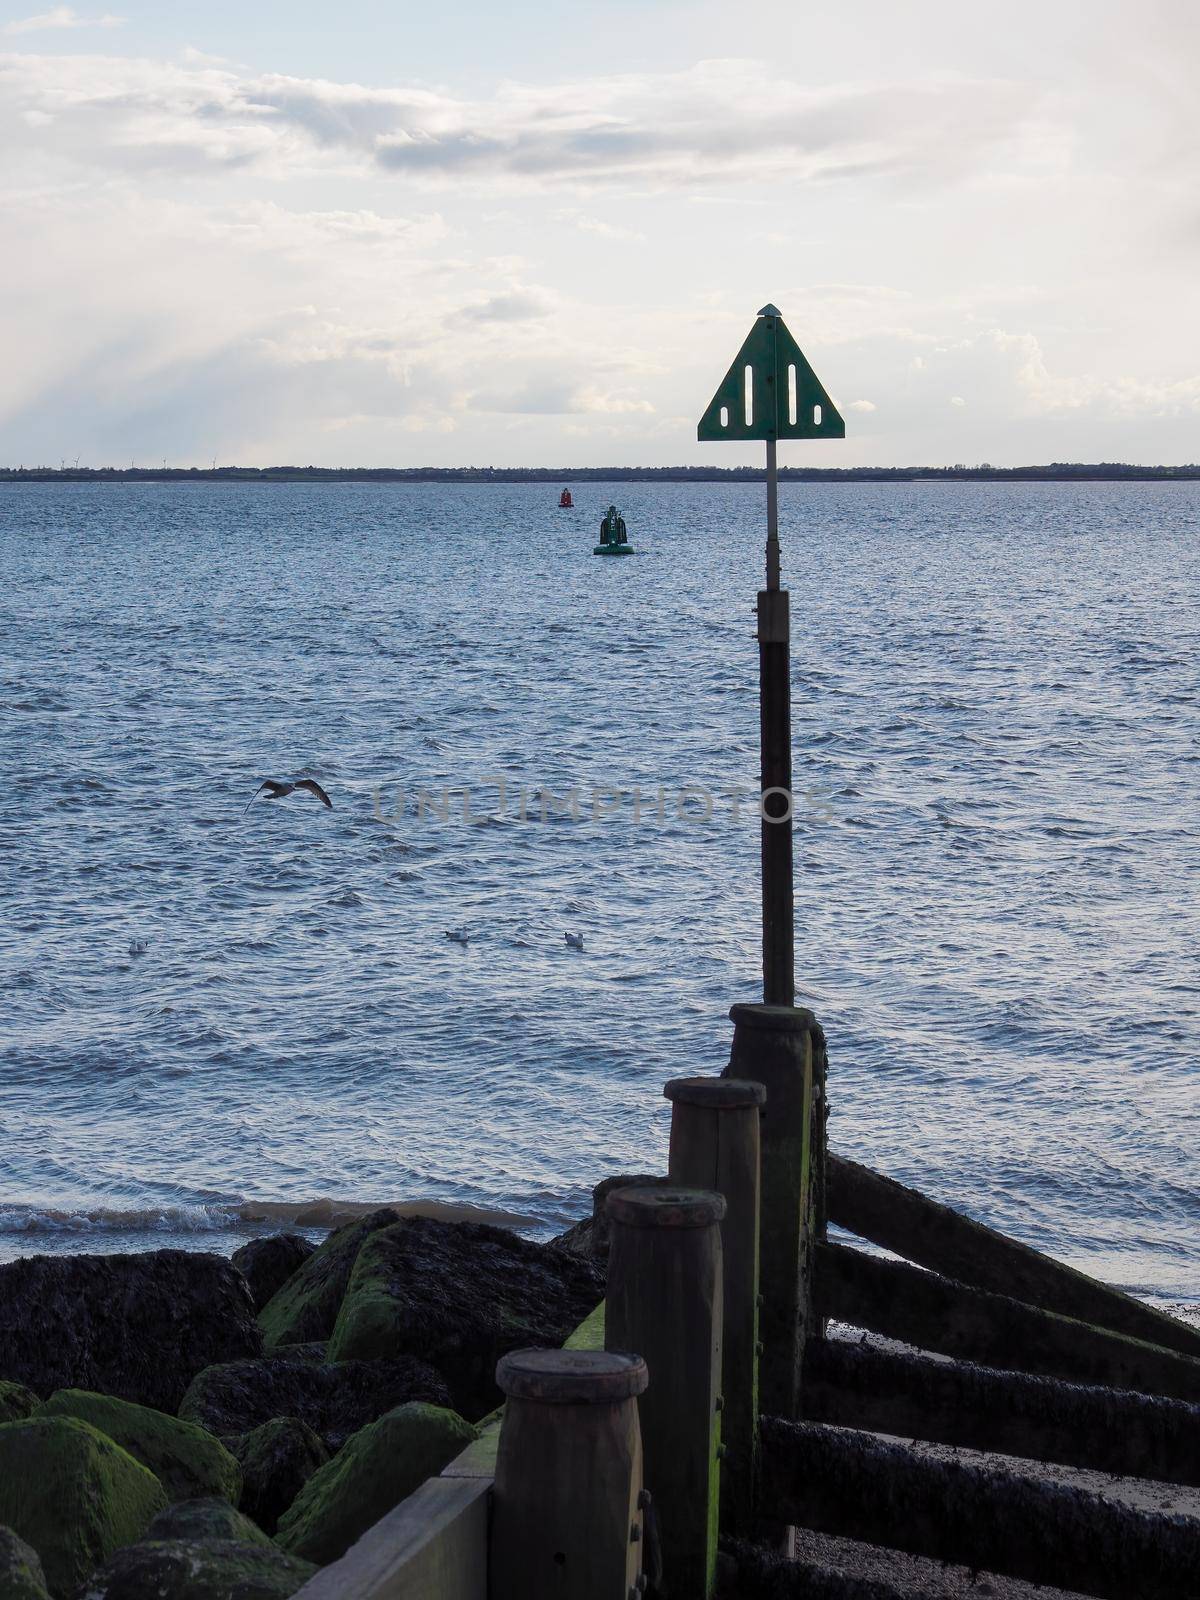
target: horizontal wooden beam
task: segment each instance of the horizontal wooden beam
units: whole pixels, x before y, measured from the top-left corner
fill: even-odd
[[[828,1160],[828,1210],[830,1222],[918,1264],[967,1285],[1000,1294],[1069,1317],[1200,1358],[1200,1331],[955,1211],[867,1167],[830,1153]]]
[[[914,1266],[867,1255],[850,1247],[828,1243],[817,1247],[814,1292],[819,1314],[917,1346],[996,1368],[1034,1373],[1072,1381],[1171,1397],[1193,1403],[1200,1402],[1200,1360],[1061,1316],[997,1294],[970,1288]]]
[[[732,1542],[723,1546],[716,1600],[927,1600],[926,1596],[906,1582],[901,1589],[878,1577],[857,1576],[820,1563],[779,1554],[764,1547],[743,1542]]]
[[[298,1591],[295,1600],[487,1600],[489,1479],[475,1477],[430,1479],[368,1530],[340,1559],[323,1568]]]
[[[963,1460],[934,1460],[914,1447],[849,1430],[764,1417],[762,1427],[763,1514],[794,1525],[874,1543],[897,1550],[1068,1589],[1109,1600],[1181,1600],[1196,1595],[1200,1560],[1200,1520],[1133,1509],[1085,1490]]]
[[[809,1420],[1050,1462],[1187,1485],[1200,1485],[1200,1407],[1176,1400],[910,1354],[896,1353],[841,1339],[812,1340],[807,1346],[803,1379],[804,1417]]]

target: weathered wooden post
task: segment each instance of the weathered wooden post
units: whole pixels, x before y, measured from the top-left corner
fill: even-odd
[[[628,1600],[642,1591],[642,1450],[636,1397],[647,1388],[647,1366],[640,1356],[614,1352],[527,1349],[508,1354],[498,1363],[496,1379],[507,1398],[497,1454],[490,1573],[490,1600]]]
[[[727,1210],[721,1226],[723,1274],[722,1432],[721,1521],[723,1529],[745,1537],[752,1532],[758,1449],[758,1395],[760,1176],[760,1110],[766,1097],[762,1083],[725,1078],[682,1078],[668,1081],[663,1092],[673,1105],[668,1172],[672,1184],[718,1192],[725,1197]]]
[[[605,1341],[609,1350],[635,1349],[645,1358],[650,1382],[639,1403],[645,1461],[645,1484],[653,1500],[661,1543],[663,1575],[659,1591],[668,1600],[707,1600],[714,1589],[719,1502],[719,1411],[723,1285],[720,1226],[727,1207],[721,1194],[671,1187],[616,1189],[606,1199],[611,1231]]]
[[[824,1135],[824,1117],[816,1113],[814,1087],[814,1015],[804,1008],[738,1003],[729,1011],[735,1030],[727,1077],[761,1083],[766,1096],[761,1119],[761,1202],[763,1221],[760,1246],[761,1336],[760,1396],[763,1413],[794,1419],[800,1415],[801,1365],[806,1327],[811,1315],[811,1269],[816,1227],[814,1146]]]

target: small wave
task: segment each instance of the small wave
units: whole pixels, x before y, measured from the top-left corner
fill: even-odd
[[[114,1233],[141,1234],[246,1233],[248,1225],[265,1224],[317,1231],[334,1229],[386,1206],[402,1216],[420,1216],[448,1222],[473,1222],[513,1228],[536,1228],[541,1220],[525,1214],[460,1203],[429,1200],[397,1201],[352,1201],[322,1198],[306,1201],[238,1201],[115,1208],[99,1206],[62,1209],[42,1204],[0,1203],[0,1235],[25,1234],[45,1235]]]

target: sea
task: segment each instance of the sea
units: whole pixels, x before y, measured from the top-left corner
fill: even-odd
[[[766,509],[762,484],[574,483],[575,510],[558,509],[559,484],[126,482],[0,485],[0,1256],[173,1247],[222,1251],[279,1226],[313,1233],[379,1203],[499,1221],[544,1239],[583,1215],[603,1175],[665,1169],[667,1078],[722,1070],[731,1045],[730,1004],[760,997],[755,593],[761,582]],[[798,1001],[815,1010],[829,1037],[832,1147],[1109,1281],[1200,1321],[1200,483],[784,483],[779,496],[784,582],[791,589]],[[599,521],[610,502],[622,509],[636,556],[594,558]],[[332,799],[254,796],[263,779],[315,778]]]

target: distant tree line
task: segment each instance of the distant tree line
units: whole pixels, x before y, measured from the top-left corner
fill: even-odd
[[[761,467],[672,466],[668,467],[490,467],[336,468],[308,466],[183,468],[18,467],[0,468],[0,482],[117,482],[232,481],[263,482],[545,482],[563,484],[583,482],[758,482],[766,475]],[[1200,465],[1144,466],[1122,463],[1056,463],[1005,468],[983,463],[979,465],[823,468],[783,466],[779,471],[780,478],[806,482],[1023,481],[1131,480],[1135,481],[1200,480]]]

